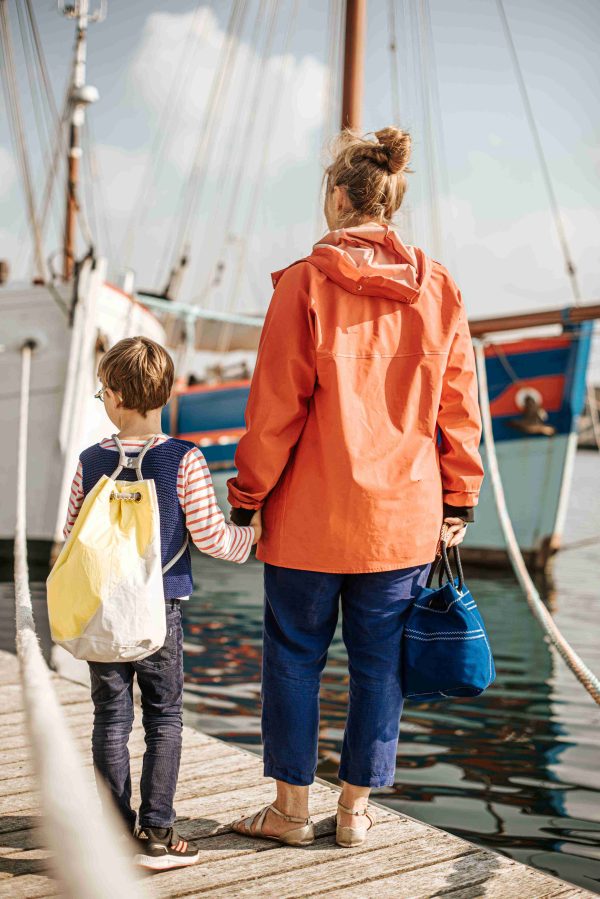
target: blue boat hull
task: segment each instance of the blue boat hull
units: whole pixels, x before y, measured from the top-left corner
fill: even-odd
[[[560,537],[566,509],[576,448],[578,420],[584,408],[586,376],[593,324],[586,323],[555,337],[537,337],[491,345],[486,348],[486,363],[495,441],[508,504],[522,550],[532,567],[543,567],[560,545]],[[233,469],[236,446],[245,429],[244,416],[251,381],[239,381],[209,386],[197,386],[178,391],[163,414],[164,431],[198,443],[212,470]],[[485,481],[477,512],[477,527],[471,529],[465,542],[465,557],[484,564],[505,564],[507,556],[489,482]],[[524,418],[522,405],[524,393],[537,397],[545,414],[544,433],[531,433]]]

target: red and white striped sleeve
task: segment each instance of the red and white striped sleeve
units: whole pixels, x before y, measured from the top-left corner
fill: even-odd
[[[177,486],[179,500],[185,514],[187,527],[194,543],[199,550],[214,557],[239,563],[245,562],[249,556],[255,532],[251,526],[240,526],[226,522],[223,513],[218,505],[210,473],[203,455],[198,448],[193,448],[183,458],[179,466]]]
[[[75,475],[72,482],[68,507],[66,523],[63,529],[63,535],[65,540],[68,538],[74,525],[80,510],[84,497],[82,482],[82,464],[79,460]]]

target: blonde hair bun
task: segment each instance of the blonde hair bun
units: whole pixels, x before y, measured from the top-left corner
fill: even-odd
[[[394,214],[400,206],[407,187],[405,173],[410,159],[411,141],[409,133],[392,126],[378,130],[371,136],[345,130],[338,136],[333,147],[333,161],[325,171],[328,193],[335,185],[346,188],[352,209],[341,223],[345,226],[352,222],[363,220],[390,222]]]
[[[409,133],[394,127],[387,127],[376,132],[375,135],[379,143],[384,149],[387,156],[388,168],[391,174],[395,174],[404,171],[407,167],[410,160],[411,150],[411,138]]]

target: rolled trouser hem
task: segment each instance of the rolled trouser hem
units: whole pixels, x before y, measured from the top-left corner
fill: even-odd
[[[375,788],[380,787],[393,786],[395,781],[395,771],[389,774],[376,775],[371,773],[365,773],[361,774],[356,772],[351,772],[346,769],[340,768],[338,776],[340,780],[354,786]]]
[[[156,820],[140,819],[139,823],[139,827],[142,829],[146,827],[155,828],[170,828],[174,825],[175,821],[175,815],[169,821],[165,822],[164,820],[160,821]]]
[[[269,777],[297,786],[309,786],[314,782],[315,772],[308,774],[304,774],[301,772],[293,772],[277,766],[265,759],[264,766],[264,776]]]

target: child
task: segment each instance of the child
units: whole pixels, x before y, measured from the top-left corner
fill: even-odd
[[[189,548],[164,576],[167,628],[164,647],[143,660],[129,663],[89,663],[94,714],[92,745],[95,773],[105,782],[130,833],[135,831],[136,815],[131,806],[131,778],[127,745],[134,718],[132,686],[135,673],[141,693],[146,748],[141,776],[137,864],[154,869],[164,869],[192,864],[198,860],[198,852],[177,836],[173,828],[175,813],[173,806],[181,755],[183,671],[181,602],[188,599],[193,587]],[[160,345],[142,336],[121,340],[102,357],[97,374],[103,386],[95,396],[104,402],[107,413],[127,454],[136,455],[149,439],[153,439],[142,461],[142,475],[155,480],[159,507],[163,567],[176,554],[185,541],[187,531],[198,549],[217,558],[243,563],[261,534],[260,516],[255,516],[247,527],[226,523],[217,503],[209,471],[202,453],[193,443],[168,437],[161,433],[161,410],[170,397],[174,374],[172,359]],[[86,495],[103,475],[111,475],[117,466],[118,450],[113,438],[107,438],[82,452],[72,486],[64,537],[68,537]]]

